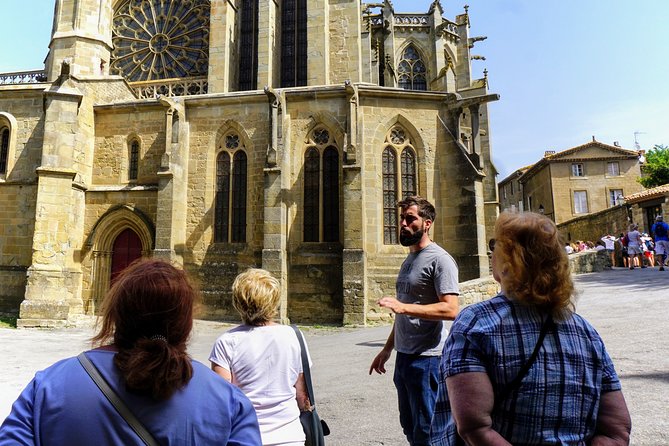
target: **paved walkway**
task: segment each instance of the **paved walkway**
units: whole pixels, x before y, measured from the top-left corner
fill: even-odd
[[[576,280],[580,295],[576,310],[588,319],[602,335],[620,376],[633,421],[632,445],[669,446],[669,335],[666,328],[669,314],[669,272],[660,272],[656,269],[637,269],[633,271],[618,269],[578,276]],[[328,446],[405,445],[399,426],[395,392],[392,382],[393,357],[389,363],[389,373],[383,376],[368,376],[369,363],[385,341],[390,327],[383,326],[358,329],[334,328],[305,329],[312,356],[316,398],[321,416],[328,421],[332,433],[328,438]],[[87,340],[94,333],[90,327],[65,330],[18,330],[0,329],[0,421],[6,417],[13,401],[37,371],[64,357],[73,356],[88,347]],[[198,321],[189,350],[194,358],[206,363],[211,346],[219,333],[230,327],[224,324]]]

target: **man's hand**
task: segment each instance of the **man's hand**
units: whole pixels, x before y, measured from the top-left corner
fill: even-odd
[[[398,314],[404,314],[404,304],[395,298],[386,296],[382,298],[377,302],[379,306],[390,309],[393,313]]]
[[[371,375],[373,370],[380,374],[386,374],[385,364],[391,356],[391,351],[387,350],[384,348],[374,359],[370,367],[369,374]]]

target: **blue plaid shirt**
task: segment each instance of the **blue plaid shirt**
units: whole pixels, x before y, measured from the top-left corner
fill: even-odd
[[[587,321],[575,313],[564,321],[556,321],[557,334],[554,329],[548,332],[536,360],[516,390],[510,392],[492,415],[493,429],[514,445],[533,445],[584,444],[594,435],[601,393],[621,389],[613,364],[598,333]],[[490,378],[495,394],[499,395],[508,384],[512,382],[534,350],[545,317],[534,308],[517,303],[500,294],[489,300],[463,309],[453,324],[442,355],[440,376],[442,380],[432,425],[433,446],[452,445],[459,444],[454,420],[452,416],[445,383],[447,377],[467,372],[484,372]]]

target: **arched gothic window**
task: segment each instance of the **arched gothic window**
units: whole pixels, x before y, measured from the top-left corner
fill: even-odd
[[[111,73],[124,76],[129,82],[199,76],[206,76],[208,69],[210,6],[210,0],[167,1],[163,0],[121,0],[115,7],[112,28],[112,38],[113,46],[110,68]]]
[[[218,148],[222,149],[218,155],[216,165],[216,187],[214,236],[215,242],[224,242],[242,243],[246,241],[247,179],[247,156],[240,144],[239,136],[235,133],[229,133],[223,139],[223,144]]]
[[[281,87],[303,86],[307,85],[307,0],[283,0],[281,8]]]
[[[305,153],[304,174],[304,205],[303,238],[304,242],[339,242],[339,219],[340,215],[339,202],[339,161],[340,155],[329,132],[323,128],[316,128],[311,134],[308,147]]]
[[[135,139],[131,141],[130,148],[128,170],[128,180],[133,181],[137,180],[138,176],[138,167],[139,159],[140,145],[139,141]]]
[[[0,174],[6,174],[7,172],[8,157],[9,149],[9,143],[10,131],[8,127],[0,128]]]
[[[399,197],[404,198],[418,193],[417,182],[417,162],[416,153],[404,129],[397,124],[391,129],[386,138],[385,145],[382,155],[383,216],[384,232],[384,244],[397,244],[399,227],[397,202]]]
[[[258,61],[258,55],[257,51],[258,43],[258,0],[243,0],[241,12],[240,42],[239,87],[239,91],[254,90],[257,88]]]
[[[399,87],[408,90],[427,90],[426,71],[425,65],[417,49],[412,45],[408,45],[402,54],[402,56],[398,68],[398,79]]]

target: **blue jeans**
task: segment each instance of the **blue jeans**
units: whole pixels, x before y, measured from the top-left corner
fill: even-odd
[[[411,446],[426,446],[430,444],[430,427],[434,412],[439,386],[439,370],[440,356],[425,356],[406,354],[397,352],[393,381],[397,389],[400,418],[400,423]]]

